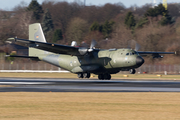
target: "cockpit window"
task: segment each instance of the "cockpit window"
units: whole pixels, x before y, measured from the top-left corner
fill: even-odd
[[[132,51],[134,52],[126,53],[126,55],[136,55],[134,54],[139,55],[136,51]]]

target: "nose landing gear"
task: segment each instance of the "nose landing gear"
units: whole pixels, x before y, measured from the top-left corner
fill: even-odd
[[[135,69],[131,69],[129,70],[130,74],[135,74],[136,72],[136,70]]]

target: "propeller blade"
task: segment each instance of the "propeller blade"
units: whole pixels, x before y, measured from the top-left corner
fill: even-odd
[[[128,43],[128,48],[131,49],[135,49],[133,50],[138,51],[139,50],[141,46],[134,40],[129,40]]]
[[[91,43],[89,50],[86,46],[79,48],[79,50],[78,50],[81,55],[84,55],[88,52],[92,52],[93,51],[95,46],[97,43],[95,40],[92,40]],[[86,45],[85,43],[84,45]]]
[[[139,50],[141,46],[137,43],[136,42],[135,51],[138,51]]]
[[[93,49],[97,43],[94,39],[91,41],[90,49]]]

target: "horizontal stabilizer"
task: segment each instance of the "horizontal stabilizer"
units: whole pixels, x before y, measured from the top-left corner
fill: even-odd
[[[24,58],[28,58],[33,59],[39,61],[39,58],[37,57],[29,56],[25,56],[13,55],[5,55],[5,57],[15,57]]]

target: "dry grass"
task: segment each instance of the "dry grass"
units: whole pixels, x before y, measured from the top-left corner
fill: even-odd
[[[68,73],[0,73],[0,77],[20,77],[35,78],[76,78],[77,80],[77,76],[76,74]],[[128,77],[124,77],[123,74],[114,74],[113,76],[112,74],[112,79],[153,79],[164,80],[164,79],[171,80],[180,80],[180,75],[162,75],[162,77],[159,77],[155,74],[137,74],[131,75],[133,74],[128,74]],[[93,75],[92,79],[98,79],[97,75]]]
[[[2,87],[15,87],[12,85],[0,85],[0,89]]]
[[[180,120],[180,93],[120,93],[59,93],[55,92],[43,93],[29,93],[21,92],[19,93],[0,93],[1,98],[0,101],[0,119],[5,120],[120,120],[118,119],[125,120]]]

